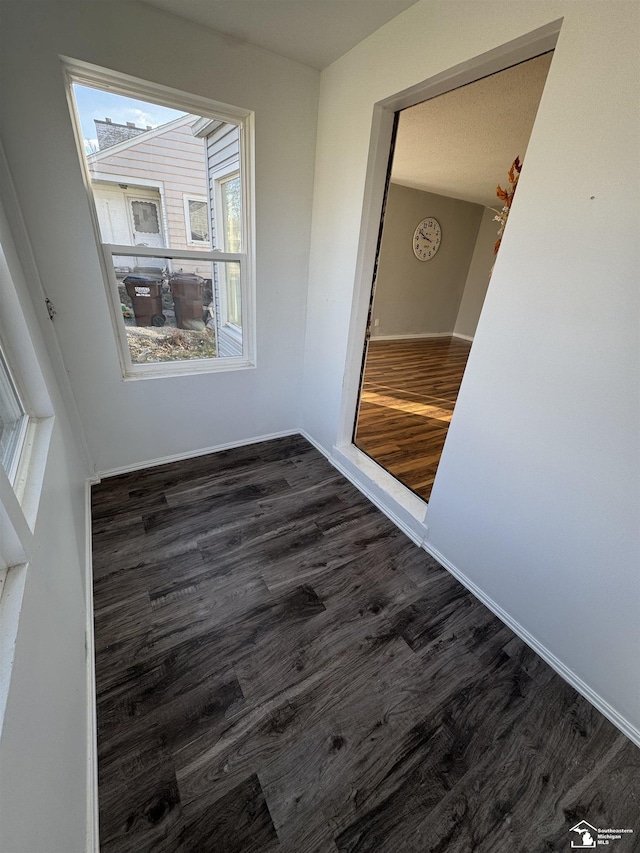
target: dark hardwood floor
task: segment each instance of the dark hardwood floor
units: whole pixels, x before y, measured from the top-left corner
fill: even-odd
[[[302,438],[294,436],[108,479],[92,489],[101,849],[104,853],[429,853],[538,853],[570,850],[570,828],[583,818],[596,827],[630,827],[639,833],[640,751],[533,653],[434,560],[405,537]],[[615,853],[638,850],[633,835],[610,844]]]
[[[429,499],[471,346],[471,342],[451,337],[385,341],[370,340],[366,360],[355,441],[356,445],[403,483],[425,500]]]

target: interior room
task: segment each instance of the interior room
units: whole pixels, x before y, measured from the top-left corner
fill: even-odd
[[[638,8],[635,2],[413,0],[149,0],[0,2],[0,850],[4,853],[259,851],[444,851],[458,853],[604,846],[633,853],[640,830],[639,512],[640,508],[640,339],[638,335]],[[428,500],[373,460],[353,439],[383,207],[421,196],[404,229],[408,252],[418,223],[431,219],[441,226],[441,247],[419,268],[438,269],[452,228],[435,200],[465,208],[469,233],[494,230],[485,196],[467,197],[435,179],[418,186],[398,172],[385,196],[395,115],[543,55],[552,56],[525,155],[508,143],[491,181],[504,187],[515,155],[525,162],[486,296],[481,296],[492,251],[448,259],[460,267],[455,296],[430,328],[417,308],[378,289],[372,318],[370,351],[434,332],[470,350]],[[121,139],[100,153],[74,107],[74,85],[139,102],[117,114],[96,99],[88,120],[120,125]],[[172,349],[132,354],[130,338],[168,333]],[[204,181],[186,185],[195,159]],[[196,347],[212,339],[206,358]]]
[[[428,502],[494,265],[499,234],[506,224],[499,220],[502,210],[510,210],[520,172],[508,174],[516,158],[521,169],[552,57],[550,52],[401,111],[390,157],[390,181],[385,205],[354,440],[356,446]],[[423,222],[436,231],[424,237],[429,253],[421,255],[415,236]],[[497,196],[496,190],[509,192],[508,204]]]

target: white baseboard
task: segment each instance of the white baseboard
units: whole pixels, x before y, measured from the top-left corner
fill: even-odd
[[[86,853],[99,853],[98,767],[97,750],[97,708],[95,666],[95,651],[93,605],[92,542],[91,497],[91,480],[87,480],[85,486],[85,599],[86,617],[85,640],[87,705],[86,714],[87,763],[86,796],[87,825],[86,838]]]
[[[405,340],[429,338],[453,337],[472,342],[474,338],[468,335],[451,332],[428,332],[424,333],[403,334],[381,335],[371,334],[370,341]]]
[[[550,666],[559,675],[608,719],[615,726],[635,744],[640,747],[640,730],[621,715],[604,699],[504,610],[435,548],[425,541],[421,546],[440,563],[462,584]]]
[[[390,504],[396,500],[388,494],[387,501],[380,500],[378,496],[355,476],[353,472],[331,455],[306,432],[301,431],[302,435],[320,452],[364,495],[416,544],[428,552],[467,589],[491,611],[550,666],[561,677],[608,719],[615,726],[635,744],[640,747],[640,730],[620,714],[604,699],[511,616],[443,555],[428,542],[428,528],[425,522],[419,523],[412,527],[406,523]]]
[[[300,430],[292,429],[220,444],[191,451],[169,455],[102,471],[90,482],[97,483],[102,478],[110,477],[184,460],[239,447],[284,437],[300,434]]]
[[[426,333],[400,334],[384,335],[371,335],[370,341],[400,340],[404,340],[428,338],[449,337],[453,336],[453,332],[428,332]]]

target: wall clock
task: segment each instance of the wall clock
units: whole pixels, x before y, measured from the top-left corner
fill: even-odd
[[[441,240],[441,227],[437,220],[432,217],[427,217],[420,222],[416,228],[413,237],[413,250],[416,257],[421,261],[427,261],[434,257],[440,246]]]

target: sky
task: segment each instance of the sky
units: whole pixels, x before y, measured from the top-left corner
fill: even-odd
[[[86,152],[97,149],[96,132],[94,119],[111,118],[114,123],[123,124],[133,122],[139,127],[156,127],[187,114],[180,111],[82,85],[74,83],[73,88],[82,128]]]

